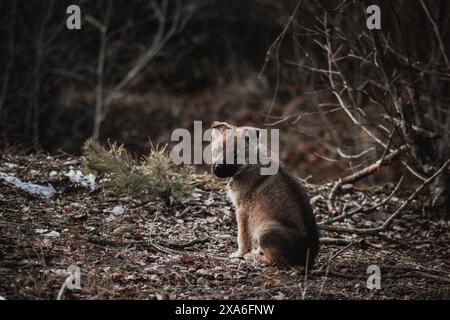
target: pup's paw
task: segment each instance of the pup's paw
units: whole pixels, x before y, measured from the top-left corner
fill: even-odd
[[[244,257],[244,253],[243,255],[239,250],[229,255],[230,258],[242,258]]]
[[[255,253],[251,252],[246,254],[245,254],[243,258],[248,261],[252,262],[256,262],[257,261],[256,259],[257,255]]]

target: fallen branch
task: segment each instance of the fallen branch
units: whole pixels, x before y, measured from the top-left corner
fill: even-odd
[[[320,244],[335,245],[347,245],[350,243],[354,241],[354,239],[333,238],[320,238]]]
[[[367,213],[372,211],[386,204],[395,194],[398,190],[403,180],[403,176],[402,176],[397,184],[391,194],[380,202],[376,204],[371,207],[363,209],[362,205],[348,212],[344,212],[343,214],[325,221],[317,224],[320,225],[318,226],[330,224],[336,222],[341,221],[358,213]]]
[[[436,270],[424,268],[420,266],[418,266],[422,269],[417,269],[405,266],[395,266],[384,265],[380,266],[381,270],[386,269],[396,271],[403,271],[407,272],[406,274],[392,275],[388,273],[386,276],[392,278],[396,277],[400,278],[408,276],[416,277],[420,277],[437,281],[441,282],[450,283],[450,275],[448,272],[441,270]],[[435,274],[440,272],[442,275]]]
[[[324,278],[322,282],[318,296],[320,299],[320,297],[322,293],[326,282],[328,278],[329,273],[332,261],[341,254],[356,243],[356,242],[360,242],[362,240],[356,241],[354,240],[351,242],[343,248],[338,251],[329,257],[327,265],[325,272]],[[323,268],[323,264],[320,269],[318,271],[322,270]]]
[[[116,247],[125,246],[123,245],[129,246],[133,246],[148,247],[153,248],[159,251],[170,254],[183,254],[183,252],[175,250],[171,248],[181,249],[204,243],[208,241],[208,239],[195,239],[186,243],[171,243],[167,242],[163,243],[158,243],[151,241],[140,241],[120,242],[98,237],[89,237],[88,242],[98,245],[105,246]]]
[[[381,167],[389,164],[396,160],[407,148],[404,144],[403,146],[388,154],[382,159],[370,165],[369,166],[341,179],[341,184],[352,183],[368,176],[374,172],[380,169]]]
[[[184,243],[173,243],[165,242],[160,244],[163,245],[166,247],[178,249],[183,249],[194,246],[194,245],[206,243],[209,240],[206,238],[204,239],[195,239],[191,241]]]
[[[320,229],[331,231],[364,235],[371,234],[375,234],[387,230],[388,228],[397,217],[400,216],[403,210],[423,189],[428,185],[440,174],[449,166],[450,162],[450,157],[433,175],[420,185],[396,211],[379,227],[362,229],[345,227],[334,226],[330,226],[322,225]]]
[[[368,176],[382,167],[389,164],[398,159],[402,152],[406,151],[407,147],[405,144],[394,151],[388,154],[376,162],[363,169],[360,170],[350,175],[340,179],[335,183],[328,196],[328,208],[332,213],[334,210],[333,201],[337,192],[343,184],[352,183],[357,181]]]

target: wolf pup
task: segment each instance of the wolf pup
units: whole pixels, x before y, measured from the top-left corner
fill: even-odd
[[[224,122],[214,122],[211,127],[215,130],[211,141],[212,153],[212,173],[221,178],[231,177],[227,186],[228,194],[236,210],[236,216],[238,227],[238,250],[229,257],[240,257],[263,264],[274,264],[280,266],[305,266],[312,267],[319,249],[319,234],[314,215],[307,196],[299,180],[287,172],[281,164],[278,170],[274,175],[261,175],[262,164],[250,164],[248,160],[238,161],[237,148],[239,138],[245,141],[246,152],[253,147],[262,148],[261,144],[249,144],[249,137],[255,135],[259,138],[260,129],[251,127],[236,127]],[[234,160],[230,163],[224,159],[228,157]]]

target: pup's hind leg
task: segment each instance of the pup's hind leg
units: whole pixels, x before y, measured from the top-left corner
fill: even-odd
[[[292,235],[290,234],[289,230],[274,228],[275,229],[264,230],[255,240],[257,246],[253,251],[245,255],[244,258],[249,261],[254,261],[263,264],[269,265],[274,264],[278,266],[283,266],[290,265],[290,259],[293,243]]]
[[[268,265],[272,263],[271,260],[268,259],[267,255],[264,255],[261,248],[259,247],[252,250],[252,251],[244,255],[244,259],[250,262],[256,262],[262,264]]]

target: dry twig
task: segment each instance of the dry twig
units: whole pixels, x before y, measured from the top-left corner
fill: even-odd
[[[403,203],[381,226],[373,228],[368,228],[364,229],[343,227],[335,226],[329,226],[323,225],[322,229],[330,231],[349,233],[364,235],[372,234],[376,234],[380,232],[386,231],[392,223],[397,217],[401,215],[402,211],[422,190],[428,185],[440,174],[447,169],[450,163],[450,159],[448,159],[435,173],[418,187]]]

